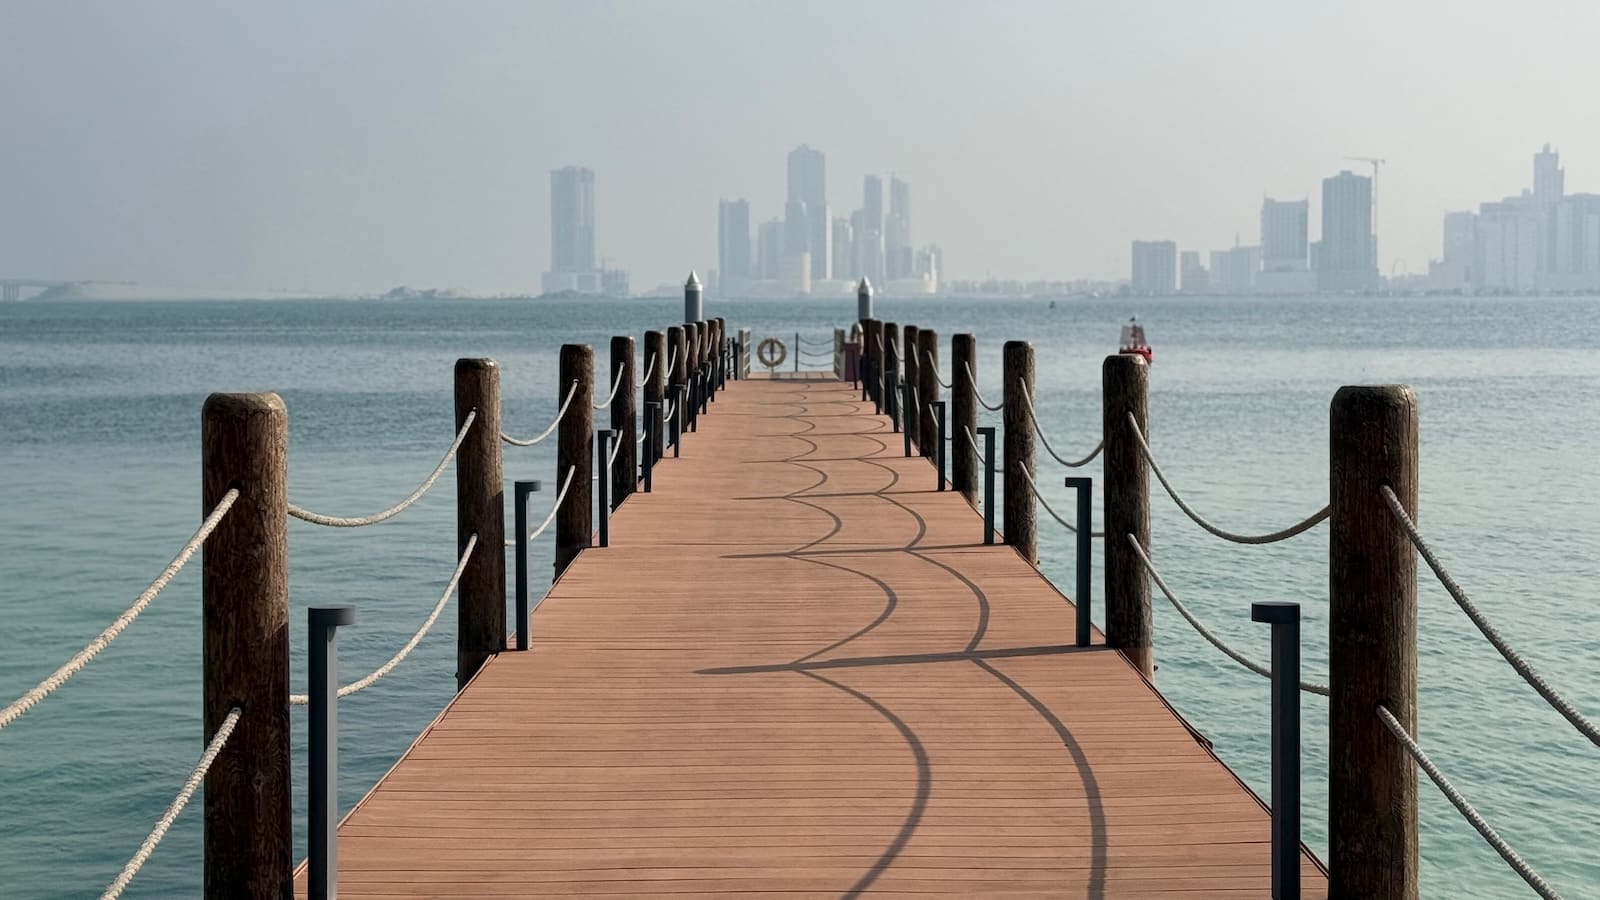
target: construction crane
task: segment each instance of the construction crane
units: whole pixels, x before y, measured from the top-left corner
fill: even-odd
[[[1386,159],[1361,156],[1345,156],[1344,160],[1366,162],[1372,166],[1372,198],[1371,202],[1372,252],[1372,258],[1375,264],[1379,257],[1377,250],[1378,218],[1378,184],[1380,167],[1386,163]]]

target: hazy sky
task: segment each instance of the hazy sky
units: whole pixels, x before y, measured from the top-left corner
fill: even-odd
[[[717,199],[748,196],[755,222],[781,213],[786,151],[803,142],[824,150],[835,216],[859,206],[862,174],[898,172],[913,185],[915,242],[942,244],[949,277],[1127,277],[1131,238],[1168,238],[1200,251],[1256,241],[1261,196],[1312,197],[1313,237],[1318,232],[1320,178],[1347,166],[1342,155],[1387,156],[1380,183],[1381,267],[1420,270],[1439,249],[1439,214],[1518,191],[1531,182],[1531,154],[1546,140],[1562,151],[1569,191],[1600,190],[1600,116],[1595,101],[1600,5],[1591,0],[1321,2],[1270,0],[1051,2],[469,2],[96,2],[3,0],[0,16],[0,277],[94,278],[186,287],[376,292],[398,284],[532,291],[548,261],[548,170],[577,163],[596,170],[600,252],[631,272],[636,291],[714,265]]]

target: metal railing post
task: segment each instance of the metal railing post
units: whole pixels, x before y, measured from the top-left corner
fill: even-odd
[[[891,420],[893,432],[901,432],[900,412],[898,402],[899,386],[898,370],[888,369],[886,376],[886,403],[888,414]]]
[[[906,417],[901,430],[904,438],[904,455],[908,458],[912,456],[912,445],[913,431],[918,428],[919,418],[916,414],[915,405],[912,397],[913,385],[909,379],[901,385],[901,403],[902,409],[910,411]]]
[[[794,372],[800,372],[800,356],[801,350],[800,335],[798,331],[795,334]]]
[[[1275,900],[1299,900],[1301,895],[1300,854],[1300,652],[1299,648],[1300,608],[1297,603],[1278,601],[1252,603],[1252,621],[1271,623],[1271,896]]]
[[[336,633],[338,627],[355,623],[353,606],[308,608],[308,869],[308,900],[332,900],[337,896],[338,746],[337,711],[338,695]]]
[[[528,480],[514,482],[515,566],[515,622],[516,649],[523,652],[529,649],[528,617],[529,613],[528,567],[529,558],[528,506],[530,495],[541,490],[541,480]]]
[[[946,418],[947,408],[946,401],[940,400],[933,403],[936,416],[936,451],[935,455],[938,478],[938,485],[937,490],[941,492],[947,490],[946,467],[947,460],[946,445],[947,422]]]
[[[681,443],[683,435],[683,426],[686,413],[685,407],[687,390],[686,385],[680,384],[675,386],[676,390],[675,406],[672,427],[673,457],[677,458],[681,457]]]
[[[643,471],[644,493],[651,493],[654,462],[660,455],[661,424],[660,415],[660,403],[655,401],[645,403],[646,429],[646,452],[643,458]]]
[[[609,454],[613,433],[612,429],[598,429],[596,443],[596,469],[599,475],[598,512],[599,521],[598,525],[599,547],[609,547],[609,519],[610,515],[609,492],[610,475]]]
[[[985,463],[983,504],[984,512],[984,544],[991,546],[994,542],[995,474],[995,428],[991,426],[977,428],[978,435],[983,438]]]
[[[1076,517],[1077,527],[1075,535],[1076,553],[1075,573],[1076,585],[1073,599],[1076,611],[1075,646],[1084,647],[1089,645],[1092,626],[1090,594],[1091,588],[1092,528],[1092,476],[1070,476],[1065,478],[1065,486],[1076,490]]]

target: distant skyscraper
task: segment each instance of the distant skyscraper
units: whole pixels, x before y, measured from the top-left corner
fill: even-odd
[[[722,200],[719,205],[718,241],[719,285],[723,294],[735,293],[742,290],[752,275],[750,237],[749,202],[743,198],[735,200]]]
[[[831,235],[832,273],[835,278],[856,278],[859,274],[854,270],[853,249],[853,230],[849,220],[841,217],[834,217],[832,221]]]
[[[1542,205],[1554,205],[1564,194],[1564,171],[1560,166],[1559,154],[1547,143],[1534,157],[1534,180],[1533,191],[1536,201]]]
[[[875,283],[881,284],[884,279],[884,219],[882,178],[868,174],[864,179],[862,210],[858,210],[859,222],[852,220],[856,275],[870,278]]]
[[[825,155],[821,152],[802,145],[788,154],[787,200],[789,204],[800,204],[804,238],[802,243],[786,246],[788,253],[810,252],[811,256],[811,279],[819,280],[828,278],[830,227],[826,198]]]
[[[1372,290],[1378,286],[1378,274],[1374,251],[1375,240],[1372,228],[1372,180],[1346,170],[1323,181],[1321,251],[1318,270],[1318,288],[1325,291]]]
[[[1264,200],[1261,212],[1261,241],[1263,270],[1267,272],[1307,272],[1308,225],[1309,207],[1308,201],[1280,201],[1269,198]]]
[[[884,236],[886,277],[890,280],[914,277],[915,260],[912,245],[911,214],[911,198],[909,184],[896,177],[891,177],[889,213],[885,222]]]
[[[551,172],[551,272],[586,272],[595,270],[594,172],[588,169],[570,166]]]
[[[1132,269],[1130,283],[1131,291],[1140,294],[1171,294],[1177,291],[1177,244],[1171,241],[1133,241],[1132,246]]]
[[[546,293],[569,291],[588,294],[600,293],[603,289],[601,273],[596,265],[595,241],[594,174],[590,169],[571,166],[551,171],[551,267],[542,277],[542,290]]]
[[[778,279],[782,266],[784,223],[777,219],[772,219],[760,225],[757,232],[757,277],[762,280],[774,281]]]
[[[1201,262],[1200,253],[1196,251],[1182,251],[1180,258],[1180,288],[1183,293],[1205,293],[1209,287],[1209,281],[1208,272]]]

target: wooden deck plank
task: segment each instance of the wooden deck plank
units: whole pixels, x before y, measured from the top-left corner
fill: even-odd
[[[938,492],[928,463],[901,455],[901,438],[846,385],[813,379],[734,382],[685,441],[683,457],[659,465],[652,495],[634,494],[611,519],[611,547],[586,550],[532,614],[533,650],[495,657],[340,827],[340,893],[347,898],[563,896],[925,896],[1264,897],[1270,871],[1268,814],[1121,656],[1100,646],[1072,648],[1074,609],[1009,547],[982,545],[982,519],[954,492]],[[1326,897],[1326,877],[1310,858],[1303,860],[1306,897]]]

